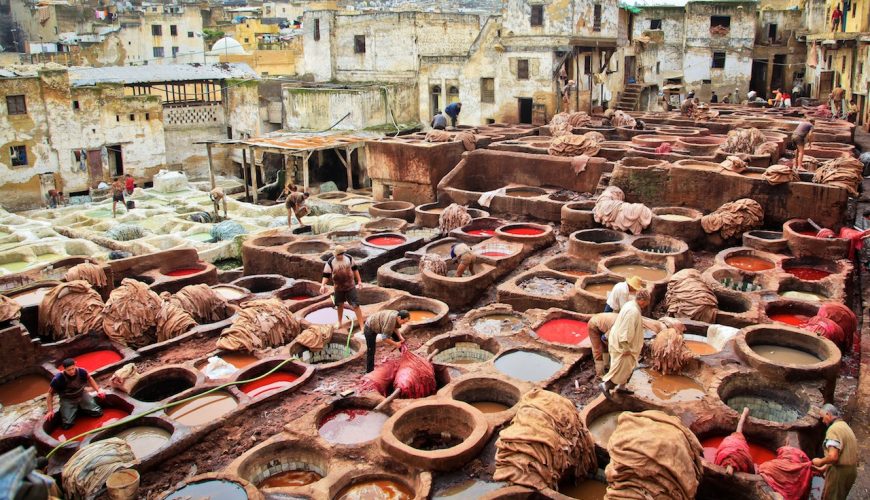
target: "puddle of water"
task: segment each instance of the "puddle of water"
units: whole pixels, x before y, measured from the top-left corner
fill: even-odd
[[[507,353],[496,359],[494,365],[501,372],[507,375],[524,381],[535,382],[545,380],[549,378],[562,368],[562,363],[547,356],[535,352],[519,350]]]
[[[130,446],[135,457],[140,460],[163,447],[169,440],[171,435],[170,432],[162,428],[154,426],[136,426],[124,430],[113,436],[125,440]]]
[[[806,365],[815,364],[823,361],[813,354],[794,348],[783,346],[767,344],[757,344],[750,347],[757,354],[775,363],[801,365]]]
[[[388,418],[386,414],[363,409],[344,409],[335,411],[327,415],[321,422],[318,433],[327,441],[338,444],[355,444],[373,440],[379,436],[381,429]]]

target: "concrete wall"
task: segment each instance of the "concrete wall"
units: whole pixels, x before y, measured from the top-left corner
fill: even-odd
[[[119,36],[126,53],[124,64],[129,64],[198,63],[205,63],[205,52],[206,48],[202,37],[197,35],[203,33],[202,17],[198,7],[184,7],[182,13],[156,12],[149,11],[131,20],[127,28],[120,30]],[[162,36],[156,36],[152,35],[152,25],[162,25]],[[161,46],[164,50],[164,57],[160,58],[154,56],[153,48]],[[179,47],[178,57],[172,58],[172,47]],[[170,28],[174,24],[177,28],[177,36],[171,36]],[[190,32],[194,33],[192,37],[188,36]]]
[[[327,129],[350,112],[350,115],[334,128],[338,130],[359,130],[369,128],[392,128],[393,118],[399,123],[408,123],[417,121],[417,90],[414,84],[392,84],[380,86],[361,86],[354,88],[311,87],[305,88],[286,86],[282,89],[284,106],[284,128],[291,129],[322,130]]]
[[[666,79],[682,75],[683,69],[683,45],[685,16],[683,8],[651,8],[642,10],[640,14],[635,15],[632,36],[635,40],[643,36],[649,36],[654,41],[634,49],[637,56],[638,77],[641,81],[662,87]],[[650,29],[652,20],[661,20],[661,29],[655,30]]]
[[[290,76],[301,75],[303,71],[304,59],[302,41],[301,37],[296,37],[281,50],[256,50],[244,55],[235,55],[229,54],[217,56],[217,62],[226,63],[246,63],[257,73],[261,75],[269,75]]]

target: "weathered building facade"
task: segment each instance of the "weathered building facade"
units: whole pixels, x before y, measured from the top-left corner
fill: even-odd
[[[806,57],[806,45],[797,39],[805,23],[805,11],[800,8],[803,2],[789,1],[764,0],[759,5],[752,65],[752,77],[750,83],[750,90],[754,90],[760,95],[766,95],[770,91],[778,88],[789,92],[794,88],[802,88],[804,80]]]

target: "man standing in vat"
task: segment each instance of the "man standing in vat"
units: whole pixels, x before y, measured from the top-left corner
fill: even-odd
[[[357,288],[362,286],[362,280],[357,266],[352,256],[346,255],[346,247],[337,244],[333,251],[333,257],[328,260],[324,267],[320,293],[327,293],[326,284],[330,278],[333,282],[333,302],[337,309],[337,319],[336,328],[339,328],[343,320],[344,306],[345,302],[354,310],[358,327],[365,324],[362,312],[358,301]]]
[[[605,308],[603,312],[620,312],[624,304],[630,301],[632,297],[632,293],[636,292],[641,289],[645,288],[646,284],[639,276],[631,276],[631,277],[615,285],[608,294]]]
[[[372,315],[366,320],[364,330],[364,335],[366,343],[366,374],[374,370],[376,345],[378,341],[384,340],[389,344],[395,347],[399,347],[404,344],[405,340],[403,336],[400,332],[401,328],[410,321],[410,313],[406,310],[397,310],[384,309]]]
[[[821,410],[821,420],[828,427],[824,438],[823,445],[825,456],[820,458],[814,458],[812,462],[814,470],[824,474],[825,482],[821,500],[846,500],[851,489],[857,477],[857,451],[858,445],[854,432],[845,422],[841,420],[838,408],[830,404],[825,404]]]
[[[626,303],[619,313],[610,331],[608,342],[608,349],[611,361],[611,366],[607,374],[603,378],[600,388],[607,399],[611,398],[610,391],[615,387],[617,391],[628,393],[633,392],[625,387],[630,378],[639,359],[644,340],[643,311],[650,303],[650,294],[648,290],[642,289],[637,292],[635,299]]]
[[[46,420],[52,420],[54,416],[54,395],[58,394],[60,401],[61,427],[65,429],[72,428],[79,409],[88,416],[95,417],[102,416],[102,408],[97,404],[92,395],[85,390],[85,386],[89,385],[97,394],[101,400],[105,397],[103,392],[93,378],[85,369],[77,367],[73,359],[67,358],[62,361],[62,370],[51,379],[47,400],[47,409]]]

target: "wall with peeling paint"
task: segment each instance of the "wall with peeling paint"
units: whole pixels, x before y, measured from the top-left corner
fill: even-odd
[[[409,123],[417,121],[417,89],[415,85],[386,84],[382,85],[350,86],[350,88],[284,86],[282,90],[285,120],[283,127],[288,129],[325,130],[343,118],[347,113],[351,114],[335,126],[335,130],[360,130],[370,128],[393,127],[393,118],[399,123]]]

